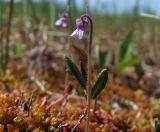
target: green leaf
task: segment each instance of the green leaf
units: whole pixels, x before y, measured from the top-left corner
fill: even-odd
[[[80,70],[82,75],[85,80],[86,82],[87,80],[87,76],[88,78],[87,73],[87,69],[82,62],[81,60],[80,62]]]
[[[86,87],[86,82],[81,73],[77,67],[74,63],[69,57],[65,56],[64,55],[65,61],[68,67],[71,72],[75,77],[79,83],[82,87],[83,88],[85,89]]]
[[[122,62],[118,64],[115,68],[117,71],[120,71],[126,68],[126,67],[130,67],[140,62],[142,58],[142,56],[135,56],[130,59]]]
[[[158,120],[159,121],[155,121],[155,132],[160,132],[160,121]]]
[[[100,65],[103,66],[107,66],[110,62],[112,58],[112,53],[108,51],[105,52],[100,54]]]
[[[103,69],[98,76],[96,81],[91,90],[91,94],[90,95],[92,99],[95,99],[105,87],[106,84],[108,79],[108,70],[107,69]]]
[[[134,46],[134,45],[132,41],[133,41],[133,32],[134,34],[133,30],[131,30],[126,37],[122,43],[120,47],[119,54],[119,62],[121,62],[127,60],[128,60],[129,57],[130,59]]]

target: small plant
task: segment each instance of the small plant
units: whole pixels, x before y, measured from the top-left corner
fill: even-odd
[[[93,86],[92,84],[91,86],[91,55],[92,43],[93,27],[93,23],[91,18],[89,15],[85,14],[86,15],[82,15],[80,18],[76,19],[76,25],[77,29],[69,36],[74,36],[80,39],[82,39],[84,35],[85,30],[89,22],[90,24],[90,33],[89,37],[88,52],[88,59],[87,74],[84,74],[85,71],[83,70],[82,69],[84,69],[81,64],[81,71],[78,68],[70,58],[66,56],[64,57],[65,59],[65,61],[69,69],[69,70],[75,77],[78,81],[81,86],[85,91],[87,98],[87,126],[86,130],[87,132],[89,131],[90,113],[90,103],[91,99],[95,99],[100,93],[104,88],[108,79],[108,73],[107,69],[102,70]],[[87,75],[87,77],[86,77],[83,75]],[[86,79],[87,78],[87,81]]]

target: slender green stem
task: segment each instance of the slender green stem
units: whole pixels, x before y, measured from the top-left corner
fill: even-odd
[[[50,7],[50,25],[53,29],[54,27],[53,21],[54,23],[55,21],[55,17],[56,11],[55,2],[52,0],[49,1]]]
[[[2,38],[3,38],[2,35],[3,34],[1,31],[0,36],[0,62],[1,66],[0,66],[2,69],[3,65],[3,57],[2,59],[3,55],[3,51]],[[3,10],[3,5],[4,7],[3,3],[4,4],[2,0],[0,0],[0,29],[2,32],[3,20],[3,15],[2,17],[3,11],[2,13]],[[1,73],[1,72],[0,71],[0,73]]]
[[[4,55],[5,59],[3,69],[5,71],[6,71],[8,63],[9,57],[9,40],[11,27],[11,23],[13,15],[14,0],[10,0],[9,9],[8,23],[7,26],[6,40],[5,51],[5,57]]]
[[[69,16],[68,17],[68,29],[69,35],[71,33],[72,29],[72,21],[71,8],[71,0],[68,0],[68,8],[67,6],[68,10],[67,8]]]
[[[84,2],[85,14],[89,14],[89,9],[88,0],[84,0]]]
[[[33,0],[28,0],[28,4],[30,8],[32,17],[35,23],[37,24],[38,22],[38,18],[36,13],[35,2],[34,4]]]
[[[88,21],[89,19],[90,25],[90,32],[89,37],[88,52],[88,72],[87,87],[87,92],[86,90],[87,98],[87,118],[88,116],[87,121],[87,126],[86,131],[89,132],[89,128],[90,116],[90,96],[91,82],[91,53],[92,43],[93,29],[93,23],[91,17],[86,14],[84,15],[82,15],[81,18],[83,21],[86,17]]]
[[[2,39],[3,39],[1,35],[0,38],[0,66],[2,70],[3,64],[3,46]],[[1,75],[1,70],[0,73]]]
[[[0,0],[0,29],[2,26],[3,20],[2,22],[3,18],[3,14],[2,16],[3,12],[3,5],[4,7],[3,3],[4,4],[2,0]]]
[[[22,1],[22,7],[24,18],[27,16],[27,1]],[[25,18],[24,21],[25,23]]]

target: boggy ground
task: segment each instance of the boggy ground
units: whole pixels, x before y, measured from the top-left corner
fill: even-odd
[[[43,132],[44,131],[62,131],[64,132],[71,131],[85,111],[85,98],[82,94],[78,95],[75,89],[79,87],[76,81],[72,81],[74,84],[74,88],[71,93],[68,97],[67,103],[60,104],[54,107],[49,111],[46,111],[46,107],[51,103],[63,95],[64,80],[64,76],[63,72],[38,72],[35,77],[33,73],[29,77],[27,65],[19,65],[12,63],[10,65],[10,72],[5,76],[1,77],[0,90],[0,131],[8,131],[12,132],[25,131]],[[98,99],[95,108],[95,101],[92,101],[91,117],[90,128],[93,132],[106,132],[110,131],[117,132],[121,131],[128,132],[154,132],[154,126],[155,118],[159,117],[160,104],[159,100],[151,96],[147,96],[145,92],[142,89],[138,88],[135,91],[127,86],[125,80],[118,77],[114,78],[112,74],[109,74],[109,79],[106,87],[103,91]],[[86,121],[84,117],[76,131],[81,132],[85,131]]]

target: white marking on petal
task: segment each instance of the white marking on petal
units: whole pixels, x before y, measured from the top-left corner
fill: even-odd
[[[76,36],[76,35],[78,31],[78,29],[77,29],[70,35],[71,37]]]
[[[58,19],[55,23],[56,26],[60,26],[62,23],[61,19]]]

